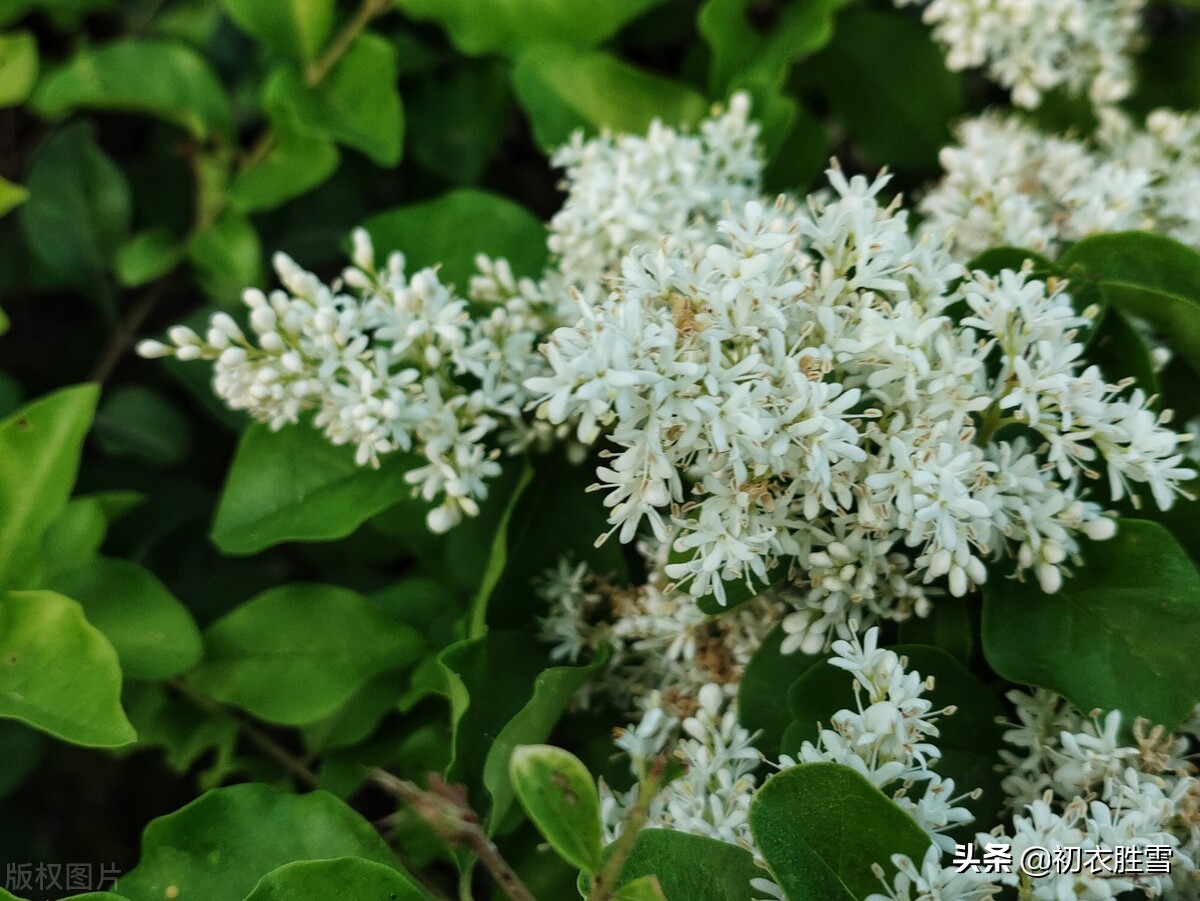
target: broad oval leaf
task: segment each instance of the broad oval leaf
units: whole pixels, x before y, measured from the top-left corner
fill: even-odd
[[[849,901],[881,890],[881,883],[871,868],[877,863],[893,873],[890,856],[901,852],[919,863],[931,841],[915,822],[861,775],[840,763],[804,763],[768,779],[751,803],[750,824],[755,840],[775,879],[790,899],[814,898]]]
[[[425,642],[414,629],[373,608],[359,593],[333,586],[298,584],[271,589],[244,603],[209,627],[205,634],[205,659],[188,678],[196,687],[220,701],[234,704],[267,721],[290,725],[304,725],[328,716],[376,675],[410,666],[420,654]]]
[[[565,750],[547,745],[517,746],[511,757],[509,771],[513,787],[522,806],[543,836],[564,860],[583,871],[595,872],[601,864],[602,841],[599,797],[594,779],[580,760]]]
[[[117,653],[101,633],[85,619],[80,605],[70,599],[49,590],[0,593],[0,716],[14,718],[71,743],[95,747],[118,747],[134,741],[137,737],[122,708],[120,698],[122,680]]]
[[[32,90],[37,79],[39,63],[36,39],[31,32],[22,30],[7,34],[0,34],[0,108],[16,105],[24,101]]]
[[[658,879],[663,894],[667,899],[686,901],[751,901],[759,894],[750,886],[750,880],[768,875],[755,863],[751,853],[738,846],[706,837],[678,831],[652,828],[640,831],[618,881],[621,887],[653,875]]]
[[[99,391],[93,384],[60,390],[33,402],[0,422],[0,538],[0,585],[28,586],[36,568],[36,560],[45,532],[66,505],[77,475],[84,438],[91,424]]]
[[[311,901],[318,898],[378,899],[382,901],[424,901],[429,897],[409,877],[391,866],[356,857],[341,857],[333,859],[297,861],[280,866],[263,877],[244,901]]]
[[[777,759],[784,732],[794,719],[782,700],[788,687],[813,666],[822,662],[822,658],[810,656],[798,651],[788,654],[781,653],[781,646],[788,634],[778,624],[767,636],[748,662],[738,686],[738,717],[743,726],[757,735],[755,745],[767,759]]]
[[[266,3],[256,0],[221,0],[221,4],[237,25],[274,52],[298,62],[306,63],[312,61],[322,49],[331,31],[336,0],[276,0]]]
[[[993,576],[985,583],[982,631],[983,650],[990,665],[1005,679],[1049,688],[1065,697],[1080,710],[1121,710],[1127,727],[1139,716],[1172,729],[1190,712],[1200,694],[1200,669],[1196,665],[1197,640],[1200,635],[1200,574],[1187,554],[1163,526],[1148,521],[1120,520],[1116,537],[1084,546],[1085,564],[1053,595],[1045,595],[1034,582]]]
[[[102,632],[116,649],[124,674],[130,679],[164,679],[187,671],[199,662],[203,650],[200,632],[188,611],[149,570],[131,561],[97,557],[91,561],[55,574],[48,586],[79,601],[89,622]]]
[[[185,44],[159,39],[128,39],[101,47],[83,49],[64,67],[45,76],[36,89],[30,104],[42,115],[57,118],[79,108],[149,113],[184,127],[199,139],[214,131],[226,135],[232,134],[233,122],[228,99],[220,82],[203,56]]]
[[[140,864],[118,880],[115,890],[130,901],[161,901],[165,898],[240,899],[252,891],[263,876],[278,868],[297,861],[350,857],[361,858],[404,872],[376,830],[348,806],[324,790],[298,796],[266,785],[252,783],[214,789],[177,811],[152,821],[144,831]]]

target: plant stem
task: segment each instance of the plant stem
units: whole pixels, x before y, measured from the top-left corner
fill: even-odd
[[[317,86],[348,51],[358,36],[373,19],[390,9],[390,0],[362,0],[360,7],[318,59],[309,65],[305,73],[305,84],[311,88]]]
[[[165,294],[168,282],[163,278],[148,285],[139,298],[135,301],[119,324],[95,365],[89,377],[90,381],[103,384],[110,376],[123,355],[136,336],[146,319]]]
[[[465,790],[458,786],[451,786],[434,774],[427,776],[428,790],[381,770],[375,770],[374,780],[388,792],[404,800],[446,843],[467,846],[490,872],[497,883],[512,901],[536,901],[535,897],[500,853],[497,847],[480,826],[478,814],[466,803]],[[460,896],[463,885],[460,881]]]
[[[617,883],[635,843],[638,834],[645,824],[651,804],[662,786],[666,764],[665,754],[656,757],[646,775],[641,781],[634,806],[630,811],[620,835],[613,844],[611,852],[601,869],[593,877],[587,901],[609,901],[617,887]]]
[[[277,762],[308,788],[319,788],[319,779],[307,766],[256,726],[248,722],[229,708],[195,689],[179,679],[167,680],[167,684],[180,695],[199,709],[210,715],[233,719],[242,733],[250,742]]]

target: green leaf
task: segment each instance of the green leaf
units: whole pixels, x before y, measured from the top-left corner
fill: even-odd
[[[41,760],[46,742],[40,733],[15,720],[0,720],[0,759],[5,760],[5,767],[0,772],[0,799],[6,798],[24,783],[27,777],[33,773]]]
[[[281,0],[265,3],[260,0],[221,0],[222,5],[237,25],[275,53],[302,63],[307,63],[313,60],[324,46],[332,28],[336,0]]]
[[[404,122],[402,105],[396,85],[397,71],[396,51],[390,42],[378,35],[368,33],[360,35],[334,69],[319,85],[309,88],[294,70],[286,68],[277,69],[268,93],[278,92],[279,102],[286,103],[300,129],[318,137],[330,138],[361,151],[381,166],[394,166],[399,162],[403,146]]]
[[[23,187],[0,177],[0,217],[24,203],[28,196],[28,191]],[[0,328],[0,334],[3,334],[4,328]]]
[[[203,56],[185,44],[159,39],[127,39],[97,48],[89,47],[82,50],[63,67],[42,77],[30,103],[39,114],[52,118],[60,118],[77,109],[97,109],[150,114],[184,127],[197,138],[205,138],[213,131],[228,136],[233,132],[233,121],[228,98],[220,82]]]
[[[1088,543],[1083,550],[1085,563],[1055,595],[1046,595],[1034,584],[993,576],[985,583],[982,631],[983,649],[989,664],[1005,679],[1048,688],[1064,696],[1080,711],[1120,709],[1127,727],[1139,715],[1170,729],[1179,724],[1200,698],[1200,670],[1195,665],[1195,637],[1200,629],[1200,578],[1192,561],[1167,530],[1154,522],[1121,519],[1116,537],[1103,542]]]
[[[193,432],[191,421],[179,407],[158,390],[149,386],[129,385],[116,388],[106,396],[96,415],[93,436],[96,443],[105,454],[112,457],[128,458],[153,467],[169,468],[185,461],[192,454]]]
[[[638,69],[604,52],[578,53],[558,47],[539,47],[524,54],[516,62],[513,79],[517,97],[530,118],[535,138],[543,150],[549,151],[565,143],[576,129],[596,132],[606,128],[619,132],[644,133],[655,118],[671,126],[695,124],[707,114],[710,105],[701,94],[686,84]]]
[[[422,80],[405,94],[405,110],[410,125],[408,132],[412,156],[425,168],[456,184],[474,184],[482,176],[489,162],[499,149],[511,124],[514,103],[508,75],[508,65],[503,60],[465,61],[441,77]]]
[[[267,721],[290,725],[304,725],[328,716],[378,674],[410,666],[420,654],[424,641],[412,628],[376,611],[362,596],[350,590],[331,586],[296,584],[271,589],[242,604],[205,631],[205,659],[189,678],[196,687],[218,700],[238,706]]]
[[[1200,253],[1165,237],[1140,231],[1092,236],[1072,245],[1060,259],[1060,265],[1074,285],[1092,284],[1098,287],[1104,301],[1123,312],[1141,317],[1154,325],[1170,344],[1196,371],[1200,372]]]
[[[397,5],[407,15],[420,21],[435,21],[446,31],[457,48],[470,55],[497,53],[515,56],[534,44],[549,43],[578,50],[593,47],[612,35],[625,24],[664,0],[590,0],[585,5],[571,0],[397,0]]]
[[[946,70],[942,53],[923,24],[900,12],[850,8],[839,17],[837,29],[829,46],[811,61],[810,71],[823,89],[831,107],[859,153],[871,159],[870,165],[886,164],[902,170],[935,171],[939,149],[951,143],[949,125],[963,110],[961,76]]]
[[[787,635],[781,626],[777,625],[754,653],[746,667],[738,687],[738,714],[741,724],[753,733],[759,733],[754,743],[767,759],[777,759],[784,732],[794,718],[781,699],[783,692],[820,659],[796,651],[790,654],[782,654],[780,648]]]
[[[898,629],[899,641],[905,645],[921,644],[931,645],[949,653],[965,666],[970,664],[975,650],[977,625],[977,603],[975,598],[946,595],[939,598],[928,616],[924,617],[913,615],[899,623]]]
[[[200,634],[189,612],[149,570],[134,562],[100,557],[57,574],[50,579],[47,586],[79,601],[89,622],[107,637],[117,651],[124,674],[130,679],[164,679],[189,670],[199,662],[203,650]]]
[[[107,533],[109,521],[99,500],[94,497],[84,497],[71,499],[48,527],[43,538],[40,555],[41,559],[43,580],[63,570],[77,566],[96,557]]]
[[[754,863],[752,855],[741,847],[702,836],[665,829],[644,829],[637,836],[631,853],[621,873],[619,883],[624,886],[649,876],[657,877],[665,898],[692,901],[750,901],[758,895],[750,885],[750,879],[765,877],[764,871]]]
[[[754,838],[775,879],[790,898],[855,899],[879,891],[882,885],[871,869],[876,863],[892,874],[891,854],[905,854],[919,863],[931,841],[921,828],[886,796],[851,768],[835,763],[805,763],[770,778],[757,793],[750,808],[750,824]]]
[[[244,901],[310,901],[317,898],[345,898],[386,901],[424,901],[429,897],[410,878],[390,866],[359,858],[342,857],[326,860],[296,861],[277,868],[263,877]]]
[[[103,293],[108,264],[125,240],[131,217],[131,203],[129,186],[122,172],[96,145],[92,123],[81,121],[69,124],[55,132],[35,153],[27,180],[29,196],[20,210],[20,216],[32,255],[61,283],[78,286],[89,292]]]
[[[14,718],[71,743],[95,747],[116,747],[135,741],[136,735],[120,705],[121,673],[116,652],[102,634],[86,620],[79,605],[68,598],[50,591],[12,591],[0,594],[0,717]]]
[[[304,422],[275,432],[260,424],[251,425],[243,435],[230,468],[217,511],[212,536],[219,549],[230,554],[252,554],[282,542],[325,540],[347,536],[366,520],[409,495],[413,487],[403,479],[413,460],[398,454],[383,457],[379,471],[355,465],[352,449],[332,445],[322,434]]]
[[[120,282],[127,287],[136,287],[158,279],[176,266],[184,258],[184,249],[177,238],[166,229],[156,228],[139,232],[117,250],[115,261],[115,271]]]
[[[471,601],[466,622],[467,638],[476,638],[486,633],[489,605],[496,588],[505,573],[510,555],[509,530],[515,509],[533,476],[533,470],[527,459],[516,484],[506,504],[497,525],[479,587]]]
[[[1100,321],[1093,327],[1087,346],[1087,359],[1089,363],[1097,364],[1108,379],[1114,383],[1129,377],[1135,378],[1135,385],[1149,397],[1157,396],[1160,390],[1158,378],[1146,341],[1142,335],[1116,307],[1106,307],[1101,315]]]
[[[297,861],[357,857],[404,872],[375,829],[344,803],[323,790],[297,795],[260,784],[245,784],[212,790],[176,812],[151,821],[143,834],[141,862],[117,882],[116,890],[131,901],[161,901],[168,896],[183,899],[243,899],[270,871]]]
[[[668,901],[656,875],[647,875],[627,883],[619,888],[613,895],[614,901]]]
[[[83,441],[92,419],[98,392],[94,385],[84,385],[59,391],[35,401],[0,422],[0,510],[5,511],[0,517],[0,585],[28,585],[45,532],[66,505],[78,471]]]
[[[981,271],[994,276],[1005,270],[1020,271],[1027,262],[1032,262],[1032,273],[1034,277],[1043,279],[1048,276],[1061,274],[1059,266],[1036,252],[1014,247],[998,247],[985,251],[970,261],[966,267],[970,272]]]
[[[263,285],[262,247],[256,230],[246,216],[232,209],[226,209],[213,221],[193,236],[187,247],[187,256],[194,267],[197,280],[206,294],[221,305],[230,305],[240,297],[246,288]]]
[[[543,836],[563,859],[577,868],[592,873],[600,867],[602,842],[599,798],[595,781],[582,762],[567,751],[548,745],[517,746],[510,759],[509,774],[515,792],[523,808]]]
[[[410,270],[441,264],[440,277],[464,292],[475,269],[475,256],[480,253],[508,259],[517,275],[539,276],[547,256],[545,227],[531,212],[507,199],[478,190],[462,189],[449,192],[431,201],[398,208],[375,215],[363,223],[380,255],[398,250],[404,253]]]
[[[138,733],[138,749],[161,748],[165,765],[178,774],[191,774],[202,791],[227,781],[238,770],[237,747],[241,732],[239,720],[233,717],[214,716],[163,683],[136,682],[126,686],[123,698],[130,719]]]
[[[37,79],[39,63],[37,43],[31,32],[22,30],[6,34],[0,34],[0,108],[12,106],[22,103],[29,95]]]

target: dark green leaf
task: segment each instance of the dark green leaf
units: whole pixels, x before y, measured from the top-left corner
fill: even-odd
[[[118,249],[115,260],[115,271],[122,284],[128,287],[135,287],[156,280],[174,268],[184,258],[184,248],[175,236],[165,229],[151,229],[138,233]]]
[[[820,659],[796,651],[786,655],[781,653],[781,645],[787,635],[781,626],[776,626],[754,653],[746,667],[738,687],[738,714],[742,725],[752,732],[759,733],[754,745],[769,759],[777,759],[784,732],[793,718],[782,698],[783,692]]]
[[[0,717],[14,718],[71,743],[96,747],[116,747],[135,741],[136,735],[120,705],[121,673],[116,652],[102,634],[85,620],[81,607],[70,599],[50,591],[25,591],[0,593]]]
[[[208,628],[205,634],[205,658],[189,677],[196,687],[218,700],[239,706],[264,720],[290,725],[308,724],[329,715],[378,674],[408,667],[418,658],[424,642],[413,629],[375,610],[361,595],[344,588],[299,583],[272,589],[246,602]]]
[[[741,847],[701,836],[664,829],[646,829],[638,834],[632,851],[621,873],[620,883],[624,885],[652,875],[658,878],[664,896],[672,901],[750,901],[758,895],[750,885],[751,879],[767,876],[754,862],[752,855]]]
[[[131,901],[159,901],[172,895],[181,899],[240,899],[252,891],[263,876],[281,866],[298,861],[358,857],[404,872],[374,828],[340,800],[322,790],[299,796],[260,784],[246,784],[212,790],[178,811],[150,822],[143,836],[143,853],[139,865],[117,882],[116,890]]]
[[[881,890],[881,883],[871,869],[876,863],[893,873],[890,856],[901,852],[919,863],[931,842],[927,834],[886,796],[852,769],[835,763],[807,763],[771,777],[758,792],[751,806],[750,822],[754,838],[774,877],[790,898],[844,899],[849,901]]]
[[[394,251],[404,252],[410,270],[441,264],[440,277],[465,292],[475,268],[475,256],[480,253],[508,259],[517,275],[539,275],[546,258],[546,234],[543,224],[526,209],[499,196],[475,190],[463,189],[450,192],[432,201],[401,207],[373,216],[362,225],[369,232],[380,255]]]
[[[192,453],[193,433],[191,421],[180,408],[157,389],[139,385],[118,387],[106,396],[96,415],[94,429],[94,439],[103,452],[112,457],[127,457],[154,467],[171,467],[183,462]]]
[[[263,285],[262,247],[257,232],[248,218],[232,209],[226,209],[213,221],[193,236],[187,248],[187,255],[194,267],[196,278],[204,292],[219,304],[227,306],[239,299],[246,288]]]
[[[420,81],[411,93],[406,91],[406,112],[410,125],[408,129],[412,155],[422,166],[456,184],[472,184],[478,181],[489,161],[499,148],[511,124],[513,101],[506,64],[499,60],[480,60],[457,66],[442,77]]]
[[[599,798],[595,780],[580,760],[565,750],[547,745],[526,745],[515,748],[510,759],[509,773],[513,788],[523,808],[545,838],[564,860],[581,870],[594,873],[600,866],[602,842]]]
[[[226,135],[232,134],[232,114],[224,89],[204,57],[186,45],[159,39],[127,39],[98,48],[84,48],[64,67],[47,75],[40,81],[30,103],[42,115],[57,119],[79,108],[141,112],[157,116],[186,128],[199,139],[214,131]]]
[[[1047,596],[1034,583],[993,576],[984,584],[983,649],[990,665],[1005,679],[1049,688],[1065,697],[1081,711],[1120,709],[1127,727],[1138,715],[1173,729],[1195,705],[1200,693],[1200,670],[1195,665],[1196,634],[1200,634],[1200,578],[1192,561],[1167,530],[1154,522],[1121,519],[1116,537],[1084,547],[1085,565],[1072,575],[1057,594]]]
[[[686,84],[638,69],[604,52],[578,53],[555,47],[540,47],[520,56],[515,66],[513,76],[517,97],[530,118],[535,137],[542,149],[548,151],[566,142],[577,128],[592,132],[604,129],[643,134],[653,119],[658,118],[668,125],[695,124],[707,114],[709,105],[702,95]]]
[[[318,898],[338,898],[387,901],[424,901],[429,897],[409,877],[390,866],[359,858],[343,857],[325,860],[296,861],[277,868],[263,877],[244,901],[311,901]]]

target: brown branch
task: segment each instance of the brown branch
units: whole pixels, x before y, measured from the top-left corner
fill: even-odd
[[[89,380],[102,384],[109,378],[122,357],[136,337],[146,319],[165,294],[169,280],[164,277],[148,285],[121,320],[90,374]]]

